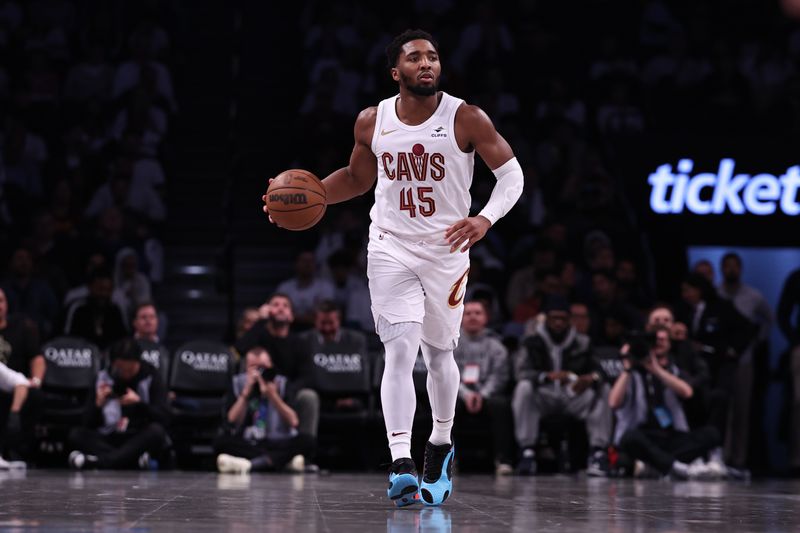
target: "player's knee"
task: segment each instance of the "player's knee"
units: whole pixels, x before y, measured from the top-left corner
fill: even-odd
[[[411,334],[416,329],[421,327],[420,323],[412,322],[401,322],[393,324],[388,321],[385,317],[379,316],[376,330],[381,340],[384,344],[397,339],[405,340],[411,345],[414,341]]]

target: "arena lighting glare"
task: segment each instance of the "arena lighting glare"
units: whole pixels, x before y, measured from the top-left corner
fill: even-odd
[[[800,165],[790,166],[782,176],[763,173],[755,175],[743,174],[734,174],[735,162],[732,158],[721,159],[716,173],[699,173],[690,177],[694,167],[693,159],[680,159],[677,165],[677,173],[673,173],[671,164],[660,165],[647,179],[651,187],[650,204],[652,211],[661,214],[680,214],[685,210],[698,215],[721,214],[728,212],[737,215],[751,214],[761,216],[773,215],[777,211],[792,217],[800,214],[800,204],[797,199],[800,186]]]

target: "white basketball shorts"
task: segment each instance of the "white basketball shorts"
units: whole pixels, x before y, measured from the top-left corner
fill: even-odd
[[[403,322],[416,322],[422,324],[422,340],[431,346],[444,350],[453,350],[458,342],[463,311],[463,301],[469,268],[469,253],[451,252],[449,245],[433,244],[402,239],[378,228],[374,224],[370,226],[367,269],[374,321],[377,326],[381,316],[392,324]]]

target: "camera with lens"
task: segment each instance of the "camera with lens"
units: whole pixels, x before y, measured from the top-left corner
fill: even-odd
[[[259,369],[259,373],[262,379],[267,382],[273,381],[277,374],[276,368],[272,367],[269,368],[261,367]]]
[[[112,390],[111,395],[115,397],[123,397],[127,392],[129,388],[127,384],[116,378],[112,386]]]
[[[655,346],[656,342],[656,337],[655,333],[634,331],[626,336],[626,341],[629,347],[627,355],[632,361],[640,363],[647,359],[650,355],[651,351]]]

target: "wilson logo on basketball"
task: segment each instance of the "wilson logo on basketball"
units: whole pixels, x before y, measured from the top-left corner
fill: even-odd
[[[285,205],[304,205],[308,203],[307,195],[303,193],[281,194],[283,193],[274,193],[269,195],[269,202],[279,202]]]
[[[458,307],[462,302],[464,297],[466,286],[466,281],[469,271],[469,267],[456,282],[452,285],[448,299],[448,303],[449,307],[454,308]]]

